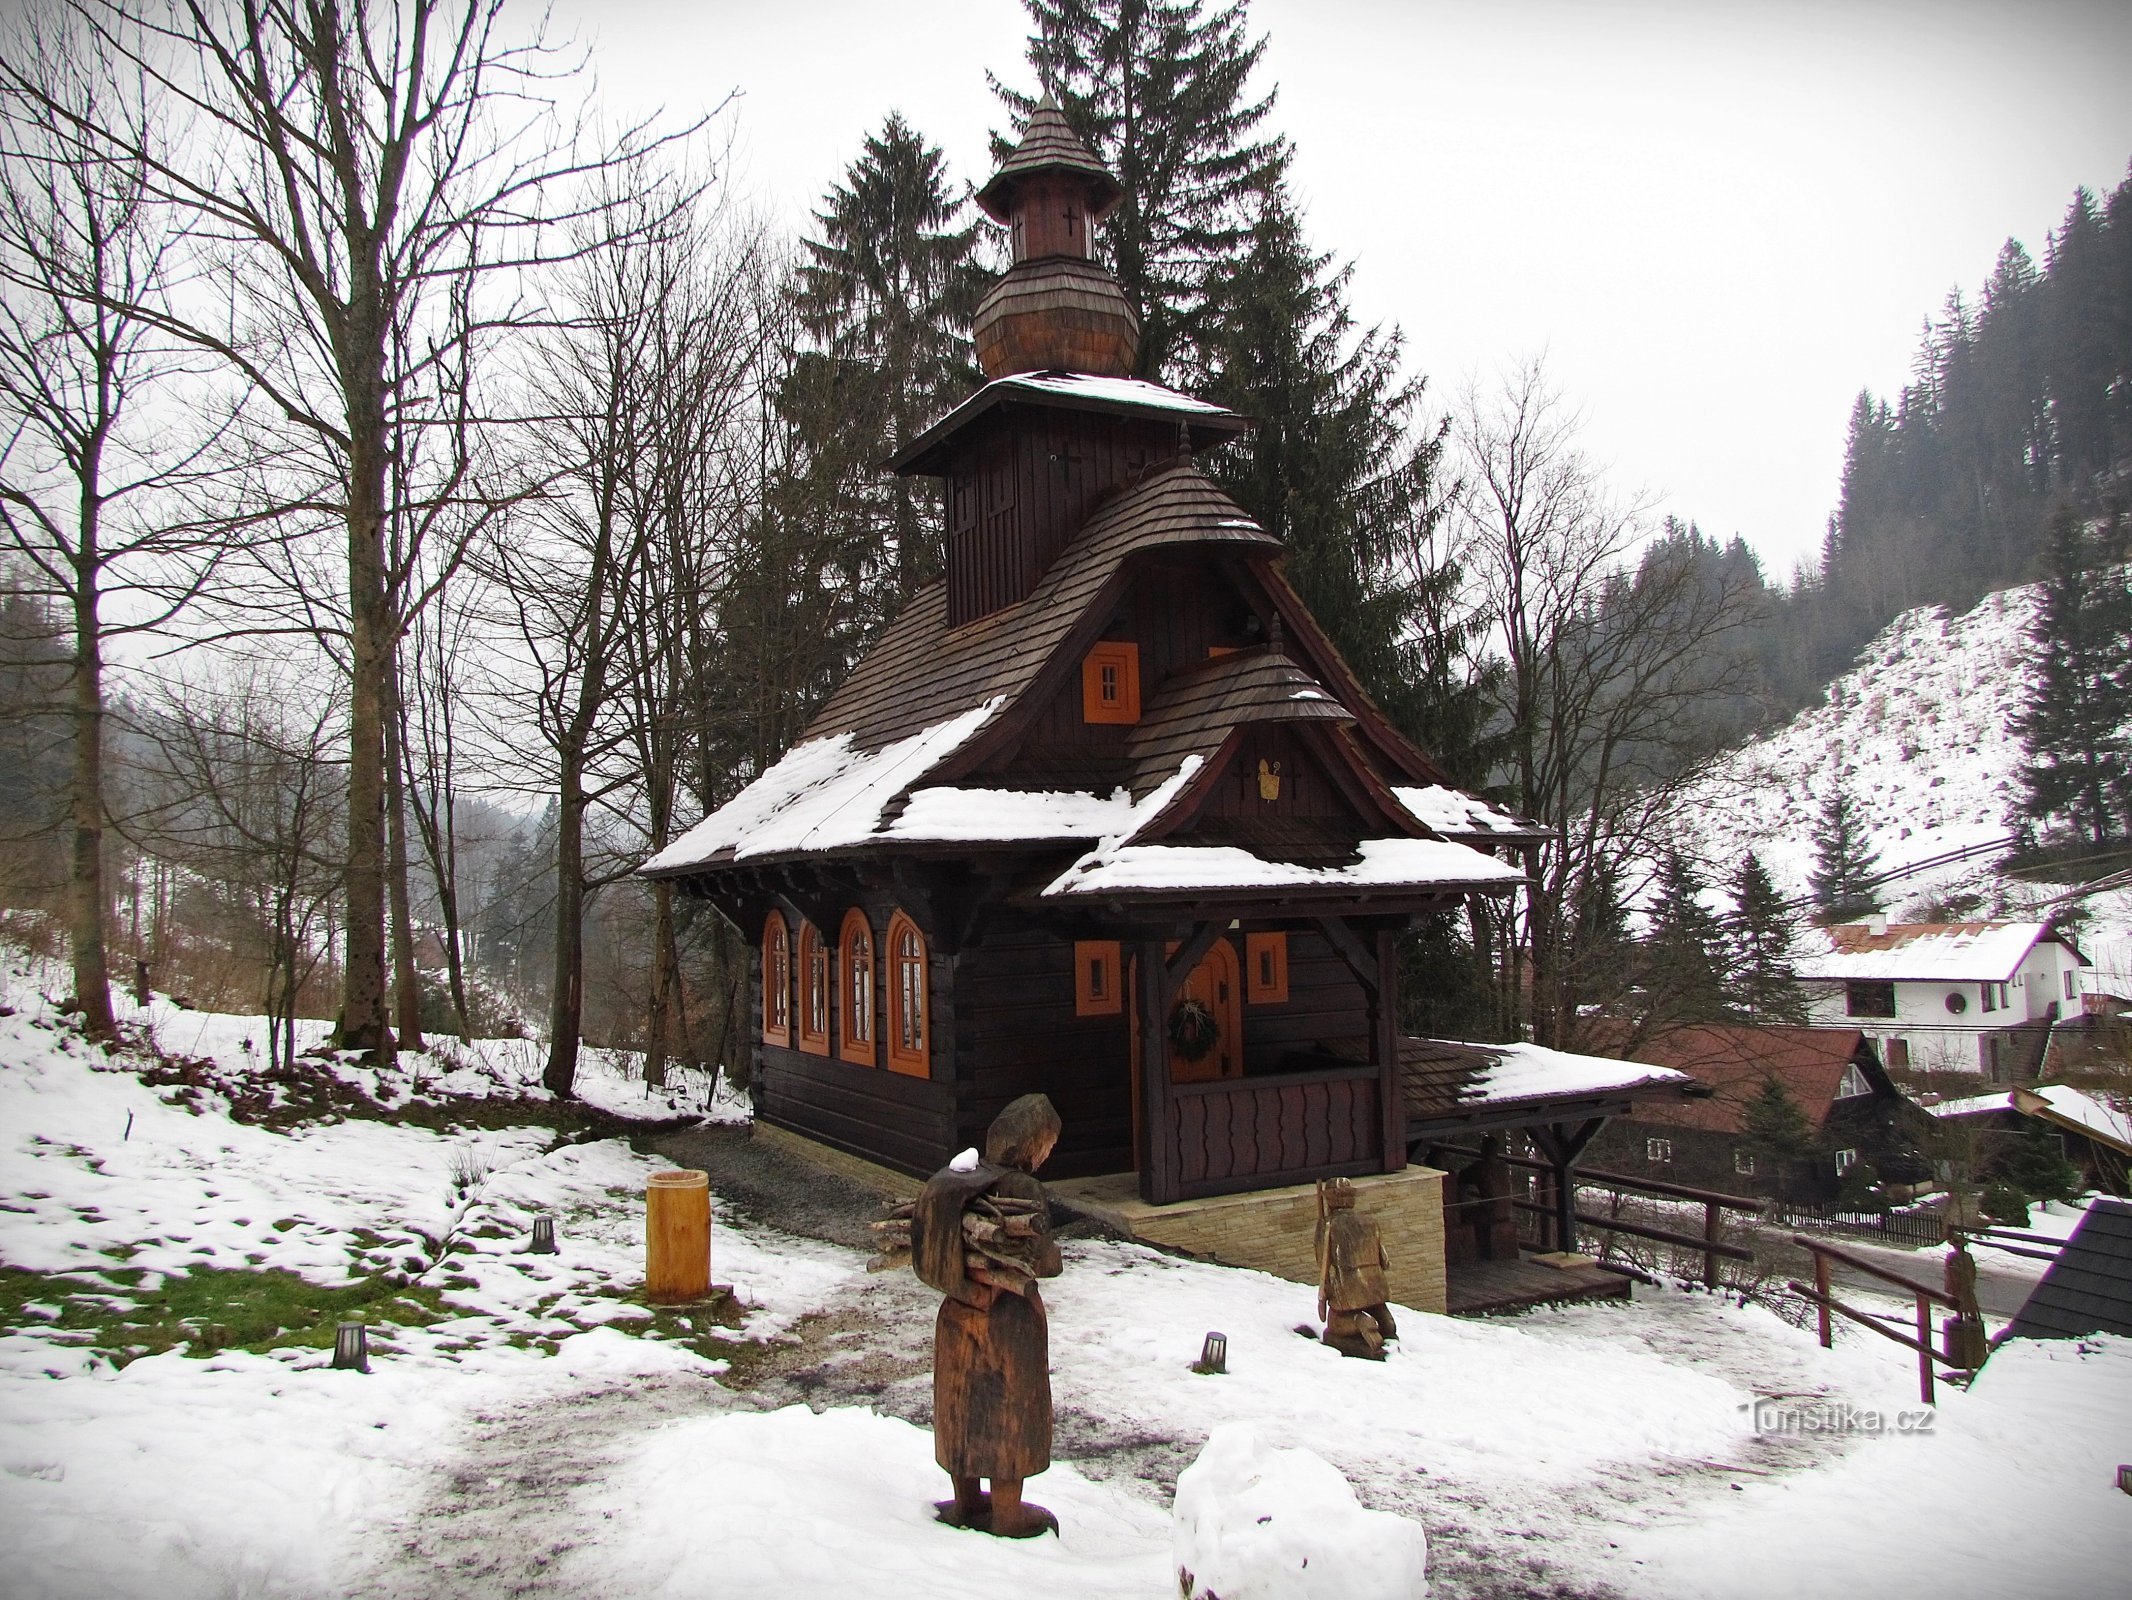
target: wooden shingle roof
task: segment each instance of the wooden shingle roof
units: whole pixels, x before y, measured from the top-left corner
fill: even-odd
[[[1186,460],[1164,465],[1099,508],[1026,600],[953,629],[947,627],[945,582],[923,588],[807,728],[804,740],[851,734],[858,748],[871,750],[949,719],[998,695],[1013,700],[1029,688],[1076,625],[1121,572],[1128,557],[1140,551],[1215,543],[1278,550],[1278,544]]]
[[[2004,1333],[2004,1338],[2077,1338],[2096,1332],[2132,1336],[2132,1204],[2117,1199],[2096,1199]]]
[[[1351,724],[1355,717],[1317,681],[1281,652],[1263,646],[1210,660],[1174,674],[1145,709],[1126,746],[1134,764],[1130,788],[1138,801],[1175,773],[1187,755],[1213,756],[1233,727],[1252,722],[1324,721]]]
[[[1007,222],[1013,191],[1023,181],[1042,172],[1068,172],[1087,180],[1092,219],[1099,220],[1122,198],[1123,188],[1075,133],[1054,98],[1046,94],[1033,110],[1020,143],[976,197],[977,204],[996,221]]]

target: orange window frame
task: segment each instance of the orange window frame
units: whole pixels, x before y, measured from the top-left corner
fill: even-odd
[[[800,1005],[796,1022],[797,1048],[808,1053],[823,1056],[829,1053],[830,976],[828,951],[818,930],[809,922],[802,922],[799,944]]]
[[[1256,1004],[1285,1003],[1289,997],[1287,933],[1248,933],[1245,938],[1245,986],[1247,1002]]]
[[[873,931],[862,910],[854,906],[846,913],[839,936],[839,1057],[846,1062],[871,1067],[879,1064],[875,1029],[877,994]]]
[[[1082,678],[1084,721],[1091,724],[1134,724],[1140,720],[1139,649],[1134,641],[1104,641],[1096,644],[1084,660]]]
[[[929,1028],[929,951],[923,935],[910,918],[899,910],[890,919],[887,935],[889,989],[888,996],[889,1023],[887,1065],[892,1072],[919,1077],[930,1077]]]
[[[1119,941],[1075,941],[1073,947],[1076,1016],[1118,1015],[1122,1012],[1121,947]]]
[[[763,1043],[785,1046],[791,1043],[791,952],[789,930],[782,914],[772,910],[765,921],[762,944],[762,987],[761,1028]]]

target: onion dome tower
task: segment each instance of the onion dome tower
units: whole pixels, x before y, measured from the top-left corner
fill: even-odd
[[[981,302],[972,324],[977,355],[986,378],[1043,370],[1061,370],[1122,378],[1132,372],[1139,336],[1138,318],[1115,277],[1093,258],[1092,225],[1110,213],[1122,197],[1123,189],[1075,134],[1049,94],[1034,109],[1020,144],[975,199],[987,215],[1011,229],[1012,265]]]

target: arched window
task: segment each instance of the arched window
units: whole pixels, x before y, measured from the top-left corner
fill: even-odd
[[[802,922],[799,943],[800,1001],[798,1019],[798,1045],[800,1049],[816,1055],[828,1055],[830,999],[828,950],[818,931],[810,923]]]
[[[761,957],[762,1005],[761,1010],[762,1038],[765,1043],[790,1046],[791,1038],[790,1017],[791,971],[789,934],[786,922],[780,913],[771,911],[764,926]]]
[[[878,1065],[874,1028],[875,1006],[875,964],[872,932],[863,912],[854,906],[845,917],[839,941],[840,982],[840,1056],[848,1062],[868,1066]]]
[[[889,987],[889,1018],[888,1065],[893,1072],[922,1077],[929,1076],[928,1007],[928,960],[925,940],[911,919],[899,910],[891,919],[888,930]]]

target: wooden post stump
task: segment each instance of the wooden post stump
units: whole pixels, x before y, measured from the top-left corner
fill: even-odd
[[[710,1246],[711,1212],[707,1172],[683,1169],[652,1173],[647,1185],[645,1286],[647,1299],[659,1304],[680,1304],[703,1300],[710,1294]]]

